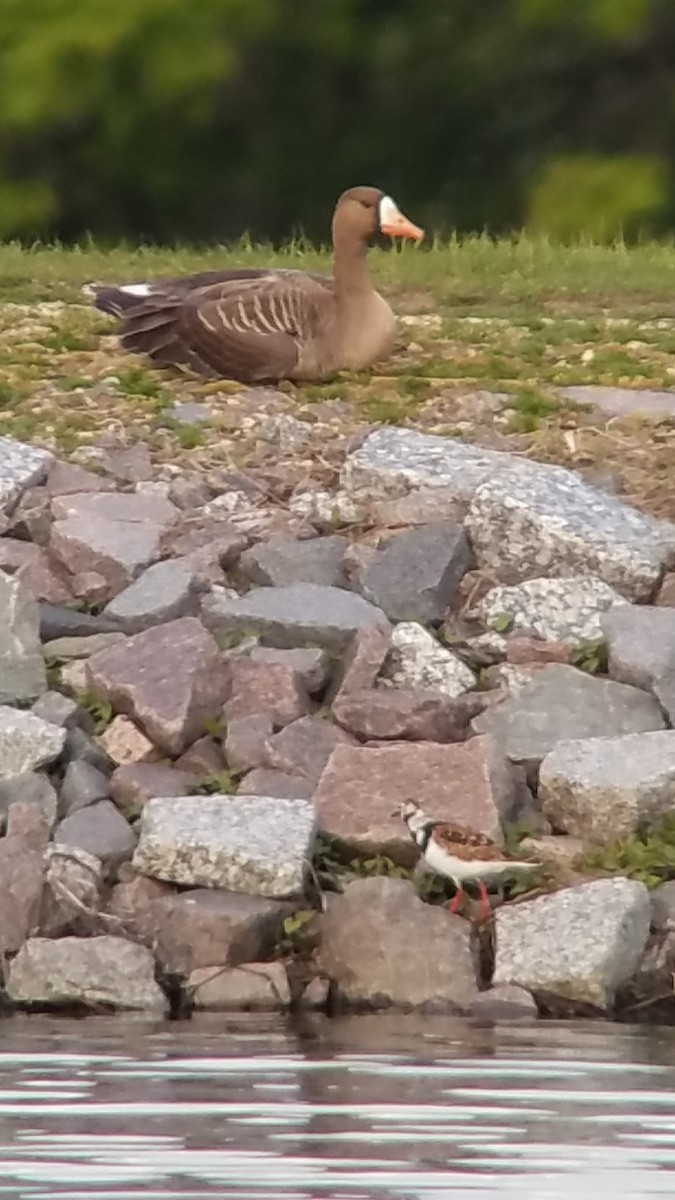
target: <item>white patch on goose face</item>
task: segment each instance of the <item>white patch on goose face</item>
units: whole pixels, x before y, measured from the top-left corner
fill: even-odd
[[[379,204],[379,220],[380,226],[394,224],[400,219],[401,214],[396,204],[390,196],[386,195],[381,197]]]
[[[119,290],[129,295],[141,297],[148,297],[151,293],[150,286],[146,283],[135,284],[123,285],[119,287]]]

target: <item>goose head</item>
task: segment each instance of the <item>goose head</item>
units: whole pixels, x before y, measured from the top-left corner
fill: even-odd
[[[366,186],[349,188],[340,196],[335,209],[333,220],[333,239],[339,241],[344,234],[367,245],[379,232],[391,237],[421,241],[424,236],[424,231],[412,223],[398,208],[393,199],[378,188]]]

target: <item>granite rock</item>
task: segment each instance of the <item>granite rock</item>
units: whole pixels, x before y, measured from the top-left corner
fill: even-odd
[[[254,644],[249,655],[252,662],[280,663],[291,667],[299,678],[302,684],[311,695],[321,690],[328,681],[332,669],[330,660],[325,650],[318,647],[299,647],[295,649],[279,649]]]
[[[269,798],[298,799],[311,800],[316,785],[307,778],[299,775],[291,775],[282,771],[269,768],[254,768],[241,781],[238,788],[238,795],[252,795],[265,796]]]
[[[474,732],[492,734],[509,758],[529,769],[536,769],[541,761],[559,742],[587,738],[608,737],[663,729],[665,723],[659,707],[652,698],[637,688],[593,676],[567,665],[552,664],[539,670],[531,681],[517,695],[508,697],[501,703],[483,711],[472,723]]]
[[[253,584],[267,586],[285,586],[304,583],[341,587],[347,584],[343,567],[343,557],[348,544],[345,538],[338,535],[301,540],[277,536],[255,546],[243,553],[238,567]]]
[[[355,745],[355,741],[346,733],[320,717],[307,716],[291,723],[283,730],[268,738],[266,745],[266,762],[261,764],[291,775],[300,775],[313,783],[317,783],[336,745]]]
[[[18,539],[6,537],[0,539],[0,569],[22,580],[28,593],[37,601],[41,600],[58,604],[64,604],[73,600],[73,593],[69,585],[66,573],[62,570],[43,547]]]
[[[22,495],[27,489],[43,482],[46,478],[54,457],[50,451],[3,436],[0,440],[0,510],[5,520],[0,520],[0,524],[5,523],[9,514],[13,512]]]
[[[197,580],[194,572],[180,560],[171,559],[151,565],[128,587],[121,592],[105,607],[104,614],[113,619],[121,630],[129,634],[136,633],[162,623],[169,622],[181,617],[196,614],[199,605]]]
[[[85,760],[76,760],[69,763],[66,769],[60,789],[60,807],[64,816],[68,816],[76,811],[100,800],[110,798],[110,785],[108,777],[93,765]]]
[[[470,1015],[480,1023],[512,1023],[518,1021],[528,1021],[538,1018],[538,1010],[536,1002],[529,991],[514,984],[501,984],[479,993],[471,1005]]]
[[[627,388],[596,385],[565,386],[558,389],[563,397],[577,404],[588,405],[607,416],[620,418],[636,416],[656,419],[671,418],[675,417],[675,392],[641,388]]]
[[[136,762],[117,766],[109,781],[110,797],[127,818],[131,819],[139,814],[143,807],[150,799],[175,795],[185,795],[196,781],[194,777],[173,767],[157,763]]]
[[[403,742],[372,746],[339,746],[333,751],[314,795],[320,830],[363,852],[382,852],[405,864],[414,863],[417,854],[404,824],[394,812],[401,803],[414,799],[433,819],[446,820],[470,828],[497,840],[501,839],[501,822],[513,819],[519,802],[518,789],[514,774],[490,738],[474,738],[465,743],[444,745],[431,742]]]
[[[59,822],[54,831],[54,840],[56,844],[75,846],[86,851],[101,861],[109,875],[113,875],[121,863],[130,859],[137,842],[136,835],[114,804],[109,799],[103,799],[78,810],[67,816]]]
[[[307,801],[254,796],[216,795],[152,799],[146,804],[141,815],[141,832],[133,863],[136,870],[155,878],[191,886],[216,887],[263,896],[282,898],[301,892],[315,837],[315,813]]]
[[[133,718],[160,749],[172,755],[180,754],[203,730],[205,719],[219,717],[228,689],[227,670],[215,642],[195,617],[185,617],[134,635],[123,644],[100,652],[88,659],[86,671],[89,691],[109,701],[117,711]]]
[[[618,499],[590,486],[566,468],[521,462],[497,474],[476,488],[467,517],[467,528],[478,563],[508,585],[530,578],[586,574],[598,577],[629,600],[645,600],[653,592],[675,549],[675,525],[643,515]]]
[[[381,675],[398,687],[429,689],[453,699],[476,686],[476,676],[455,653],[445,647],[427,630],[417,622],[401,622],[395,626],[392,635],[392,648]]]
[[[38,769],[51,763],[58,758],[62,751],[66,740],[66,731],[41,719],[29,712],[0,705],[0,779],[7,779]]]
[[[37,604],[26,585],[19,576],[11,576],[0,570],[0,703],[12,703],[33,700],[47,690],[46,672],[40,642]],[[2,491],[1,460],[1,450],[0,446],[0,496]]]
[[[211,889],[199,889],[177,892],[166,884],[140,876],[113,888],[108,908],[109,914],[123,921],[125,930],[151,948],[164,971],[185,976],[194,970],[224,965],[234,965],[271,954],[281,933],[283,921],[292,909],[288,903],[266,898]]]
[[[149,950],[119,937],[105,935],[97,937],[30,938],[9,965],[6,987],[9,998],[16,1003],[40,1009],[53,1009],[79,1004],[96,1009],[105,1006],[120,1010],[147,1010],[157,1013],[164,1013],[168,1007],[165,996],[155,981],[153,958]]]
[[[479,696],[474,704],[463,703],[468,697],[451,698],[431,689],[380,687],[359,692],[351,692],[336,699],[333,708],[334,719],[348,732],[363,740],[399,740],[447,742],[464,740],[471,718],[484,708]]]
[[[604,843],[647,829],[675,812],[675,730],[664,730],[607,737],[559,742],[540,764],[539,795],[545,814],[555,827],[579,838]]]
[[[196,1009],[248,1011],[253,1010],[282,1010],[290,1007],[291,996],[287,973],[282,962],[249,962],[240,967],[228,967],[217,970],[210,968],[201,968],[192,972],[187,982],[187,987],[192,997]]]
[[[79,847],[51,843],[44,852],[45,887],[39,931],[40,936],[56,938],[75,934],[79,936],[91,936],[101,928],[98,915],[101,904],[101,894],[103,883],[103,868],[99,859]]]
[[[606,613],[602,619],[602,631],[607,641],[609,675],[621,682],[650,690],[660,678],[675,671],[675,611],[667,607],[657,607],[642,605],[626,605],[615,611]]]
[[[604,1012],[612,1009],[618,989],[627,983],[637,968],[647,942],[651,911],[648,891],[642,883],[620,877],[592,881],[526,902],[498,909],[495,914],[496,932],[494,984],[515,983],[530,990],[546,1006],[588,1006]]]
[[[324,585],[305,583],[275,588],[255,588],[236,600],[211,595],[205,598],[202,608],[203,621],[216,637],[254,629],[270,643],[282,648],[292,648],[310,643],[332,649],[343,649],[358,629],[373,625],[389,628],[385,614],[361,597],[345,590]]]
[[[630,607],[622,596],[602,580],[592,577],[575,576],[562,579],[550,578],[532,579],[513,586],[496,586],[476,606],[476,615],[489,627],[500,618],[508,618],[510,630],[532,634],[546,640],[566,644],[575,644],[600,638],[602,634],[601,622],[602,614],[614,606]]]
[[[405,530],[387,538],[357,578],[357,588],[365,598],[377,606],[393,621],[437,621],[442,620],[463,575],[470,565],[471,553],[466,536],[460,525],[445,521]]]
[[[159,755],[152,741],[127,716],[119,715],[114,717],[98,739],[98,745],[113,765],[124,765],[155,761]]]
[[[263,712],[234,718],[227,721],[224,743],[225,758],[229,769],[239,772],[245,772],[257,767],[267,766],[267,739],[273,734],[275,726],[271,714]]]
[[[455,1012],[467,1010],[477,995],[476,964],[471,926],[462,919],[421,901],[409,881],[374,876],[349,883],[342,895],[332,898],[321,920],[321,942],[317,965],[332,981],[342,1003],[365,1008],[436,1006]]]
[[[247,657],[229,659],[227,669],[229,695],[223,709],[227,721],[264,713],[268,713],[277,729],[308,714],[313,706],[304,685],[292,666],[285,663],[270,663],[254,661]]]

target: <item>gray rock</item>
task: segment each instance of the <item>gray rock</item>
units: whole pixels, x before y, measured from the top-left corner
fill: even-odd
[[[121,863],[130,859],[136,845],[136,835],[114,804],[109,799],[104,799],[76,811],[59,822],[54,832],[54,841],[58,844],[72,845],[87,851],[103,863],[109,874],[113,874]]]
[[[488,626],[502,617],[509,617],[509,630],[534,634],[546,640],[572,644],[598,639],[602,636],[601,618],[603,613],[614,606],[631,607],[621,595],[603,581],[593,577],[574,576],[562,579],[548,578],[534,579],[512,586],[499,586],[492,588],[476,606],[475,613]]]
[[[278,649],[264,646],[254,645],[250,651],[249,657],[255,662],[284,663],[292,668],[310,694],[320,691],[327,683],[332,669],[329,657],[325,651],[318,647],[299,647],[295,649]]]
[[[675,669],[675,609],[640,605],[625,605],[604,615],[602,619],[602,630],[608,644],[608,669],[611,676],[622,682],[651,690],[657,680]]]
[[[4,815],[8,814],[10,807],[16,803],[35,805],[43,814],[47,827],[50,831],[57,819],[58,799],[56,790],[47,777],[39,773],[30,771],[7,779],[0,780],[0,811]]]
[[[275,726],[272,717],[269,713],[256,713],[228,720],[224,741],[225,758],[230,769],[239,772],[245,772],[254,768],[267,765],[267,739],[273,734]]]
[[[23,493],[16,507],[11,509],[11,516],[0,519],[0,527],[16,539],[25,541],[41,547],[46,547],[49,543],[53,521],[50,497],[46,487],[31,487]]]
[[[561,742],[542,760],[539,779],[539,795],[545,814],[557,828],[583,839],[605,842],[646,829],[675,812],[675,730],[659,731]]]
[[[317,965],[333,982],[342,1001],[359,1007],[380,1008],[389,1006],[414,1007],[426,1004],[457,1010],[467,1010],[477,995],[476,970],[471,925],[439,907],[429,906],[418,898],[410,881],[383,877],[372,877],[351,882],[342,894],[331,899],[321,919],[321,941]]]
[[[495,913],[496,933],[495,984],[515,983],[528,989],[547,1004],[553,1001],[592,1006],[602,1011],[611,1010],[618,989],[629,980],[637,968],[646,945],[649,932],[651,906],[647,889],[639,882],[618,878],[596,880],[516,905],[501,907]]]
[[[615,736],[663,729],[665,724],[660,708],[653,699],[641,690],[609,680],[595,677],[567,665],[552,664],[539,670],[531,682],[516,695],[507,697],[503,702],[486,710],[472,721],[474,732],[492,734],[512,761],[533,769],[560,741]]]
[[[78,727],[67,729],[65,749],[65,758],[70,762],[78,760],[89,762],[104,774],[109,775],[115,768],[115,764],[106,752],[94,738],[84,730]]]
[[[35,770],[52,762],[61,755],[66,739],[66,731],[39,718],[28,712],[0,705],[0,779],[7,779]]]
[[[131,716],[155,744],[170,755],[180,754],[202,733],[206,719],[219,717],[228,691],[228,674],[216,642],[195,617],[183,617],[133,635],[123,643],[101,651],[89,658],[86,665],[87,688],[97,696],[109,701],[116,712]]]
[[[101,928],[98,919],[103,881],[103,868],[100,860],[81,849],[71,846],[58,846],[52,843],[46,847],[43,858],[45,873],[44,880],[47,891],[42,904],[42,914],[38,934],[52,938],[75,934],[88,937]]]
[[[47,689],[45,666],[40,645],[37,604],[20,576],[12,576],[0,571],[0,703],[11,703],[35,699]],[[2,478],[0,473],[0,495]]]
[[[345,459],[340,478],[341,487],[360,513],[375,502],[410,497],[420,506],[425,505],[429,492],[438,502],[438,515],[449,519],[462,518],[477,486],[513,464],[513,457],[504,453],[481,449],[461,440],[421,433],[416,430],[385,426],[374,431]]]
[[[68,764],[61,786],[60,793],[61,806],[63,814],[67,816],[88,805],[110,797],[110,783],[108,777],[86,760],[76,760]]]
[[[41,483],[45,480],[54,457],[50,451],[6,437],[0,437],[0,512],[6,517],[13,512],[21,496],[28,488]],[[0,520],[4,529],[8,522]]]
[[[595,489],[566,468],[521,463],[506,472],[499,472],[476,489],[469,509],[466,525],[478,563],[506,584],[514,584],[528,578],[588,574],[599,577],[631,601],[648,598],[675,552],[675,525],[646,516],[612,496]]]
[[[271,956],[282,933],[283,921],[293,910],[292,903],[213,889],[198,889],[179,892],[171,886],[143,876],[136,876],[129,881],[117,884],[112,890],[108,911],[111,916],[122,921],[125,931],[152,950],[164,971],[183,976],[198,968],[230,965]]]
[[[45,644],[43,650],[46,659],[56,660],[62,663],[72,660],[87,659],[98,652],[113,646],[123,644],[127,639],[126,635],[119,631],[97,633],[88,635],[59,638]]]
[[[266,586],[285,586],[300,583],[307,583],[331,586],[345,586],[346,582],[343,566],[343,559],[348,543],[345,538],[336,535],[302,540],[279,536],[270,538],[267,542],[260,543],[242,554],[239,564],[241,571],[255,584]]]
[[[308,642],[329,648],[343,649],[358,629],[373,625],[388,628],[388,622],[383,612],[359,596],[342,589],[323,585],[302,583],[286,587],[253,589],[246,595],[236,600],[213,595],[205,597],[202,609],[203,621],[216,637],[242,631],[249,632],[255,630],[277,646],[287,648],[301,646]]]
[[[152,477],[152,462],[148,447],[144,442],[136,441],[132,444],[127,446],[122,445],[106,448],[102,457],[102,465],[107,473],[123,483],[136,483],[148,480]]]
[[[354,745],[354,739],[328,721],[316,716],[306,716],[289,724],[283,730],[267,738],[266,749],[266,762],[260,765],[268,766],[291,775],[301,775],[316,785],[334,748],[341,744]]]
[[[665,882],[652,890],[650,894],[652,906],[652,926],[656,931],[675,930],[675,878]]]
[[[161,536],[178,518],[179,510],[163,497],[124,493],[80,493],[73,496],[57,497],[51,503],[57,519],[52,529],[50,545],[54,554],[72,574],[94,571],[104,579],[111,597],[132,581],[141,571],[159,558]]]
[[[39,1008],[57,1008],[79,1003],[95,1008],[103,1005],[122,1010],[148,1010],[163,1013],[167,1008],[166,998],[154,979],[154,960],[149,950],[119,937],[105,935],[100,937],[32,938],[28,940],[10,964],[6,986],[8,995],[16,1003]]]
[[[279,770],[263,768],[255,768],[243,778],[238,788],[238,795],[252,795],[290,799],[298,799],[311,800],[315,787],[314,783],[307,778],[286,773]]]
[[[502,1022],[511,1023],[515,1021],[537,1019],[538,1011],[536,1002],[529,991],[514,984],[501,984],[479,993],[473,1002],[470,1009],[471,1016],[482,1022],[492,1023]]]
[[[444,646],[420,624],[411,621],[398,623],[392,632],[392,648],[381,675],[398,687],[429,689],[451,698],[457,697],[476,686],[476,676],[458,656]]]
[[[96,615],[62,605],[41,601],[38,606],[39,614],[40,640],[44,643],[50,643],[58,639],[67,639],[87,637],[98,634],[116,632],[119,628],[118,622],[106,616]]]
[[[435,621],[442,620],[460,582],[471,561],[471,553],[465,533],[459,525],[448,521],[434,523],[403,531],[388,538],[359,575],[357,588],[367,600],[381,608],[392,621]]]
[[[266,1010],[271,1011],[287,1009],[290,1005],[291,996],[287,973],[283,963],[277,962],[251,962],[239,967],[213,968],[199,968],[191,973],[187,982],[187,988],[193,999],[195,1008],[226,1011]]]
[[[141,835],[133,860],[134,869],[151,877],[193,886],[219,887],[260,896],[283,897],[301,892],[316,830],[316,820],[313,805],[301,800],[285,800],[273,797],[213,795],[153,799],[146,804],[141,815]]]
[[[597,385],[566,386],[558,389],[560,395],[578,404],[589,405],[611,417],[625,417],[636,416],[659,419],[664,418],[671,418],[675,416],[675,392],[638,388],[609,387]]]
[[[35,716],[51,724],[68,729],[78,724],[81,715],[77,702],[59,692],[47,691],[33,704],[31,711]]]
[[[118,766],[110,779],[110,796],[129,821],[139,814],[143,806],[149,799],[174,795],[185,795],[196,782],[195,778],[175,768],[157,763],[136,762]]]
[[[116,622],[118,627],[126,633],[132,634],[178,618],[196,614],[198,607],[198,591],[195,573],[181,560],[170,559],[150,566],[128,587],[116,596],[105,608],[104,614]]]

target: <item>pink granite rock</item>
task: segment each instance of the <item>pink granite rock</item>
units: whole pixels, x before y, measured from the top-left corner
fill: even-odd
[[[432,818],[450,821],[497,839],[501,838],[501,819],[511,819],[517,799],[516,783],[511,769],[490,738],[479,737],[463,743],[446,745],[430,742],[394,742],[388,745],[368,746],[339,746],[333,751],[313,797],[321,830],[362,851],[387,853],[400,862],[411,863],[418,857],[403,822],[393,813],[401,803],[411,800],[420,805]]]
[[[88,686],[93,693],[108,700],[116,710],[132,717],[160,749],[171,755],[178,755],[204,731],[204,721],[219,717],[228,691],[228,674],[216,642],[195,617],[185,617],[145,631],[128,638],[125,642],[95,654],[87,662],[86,674]]]

